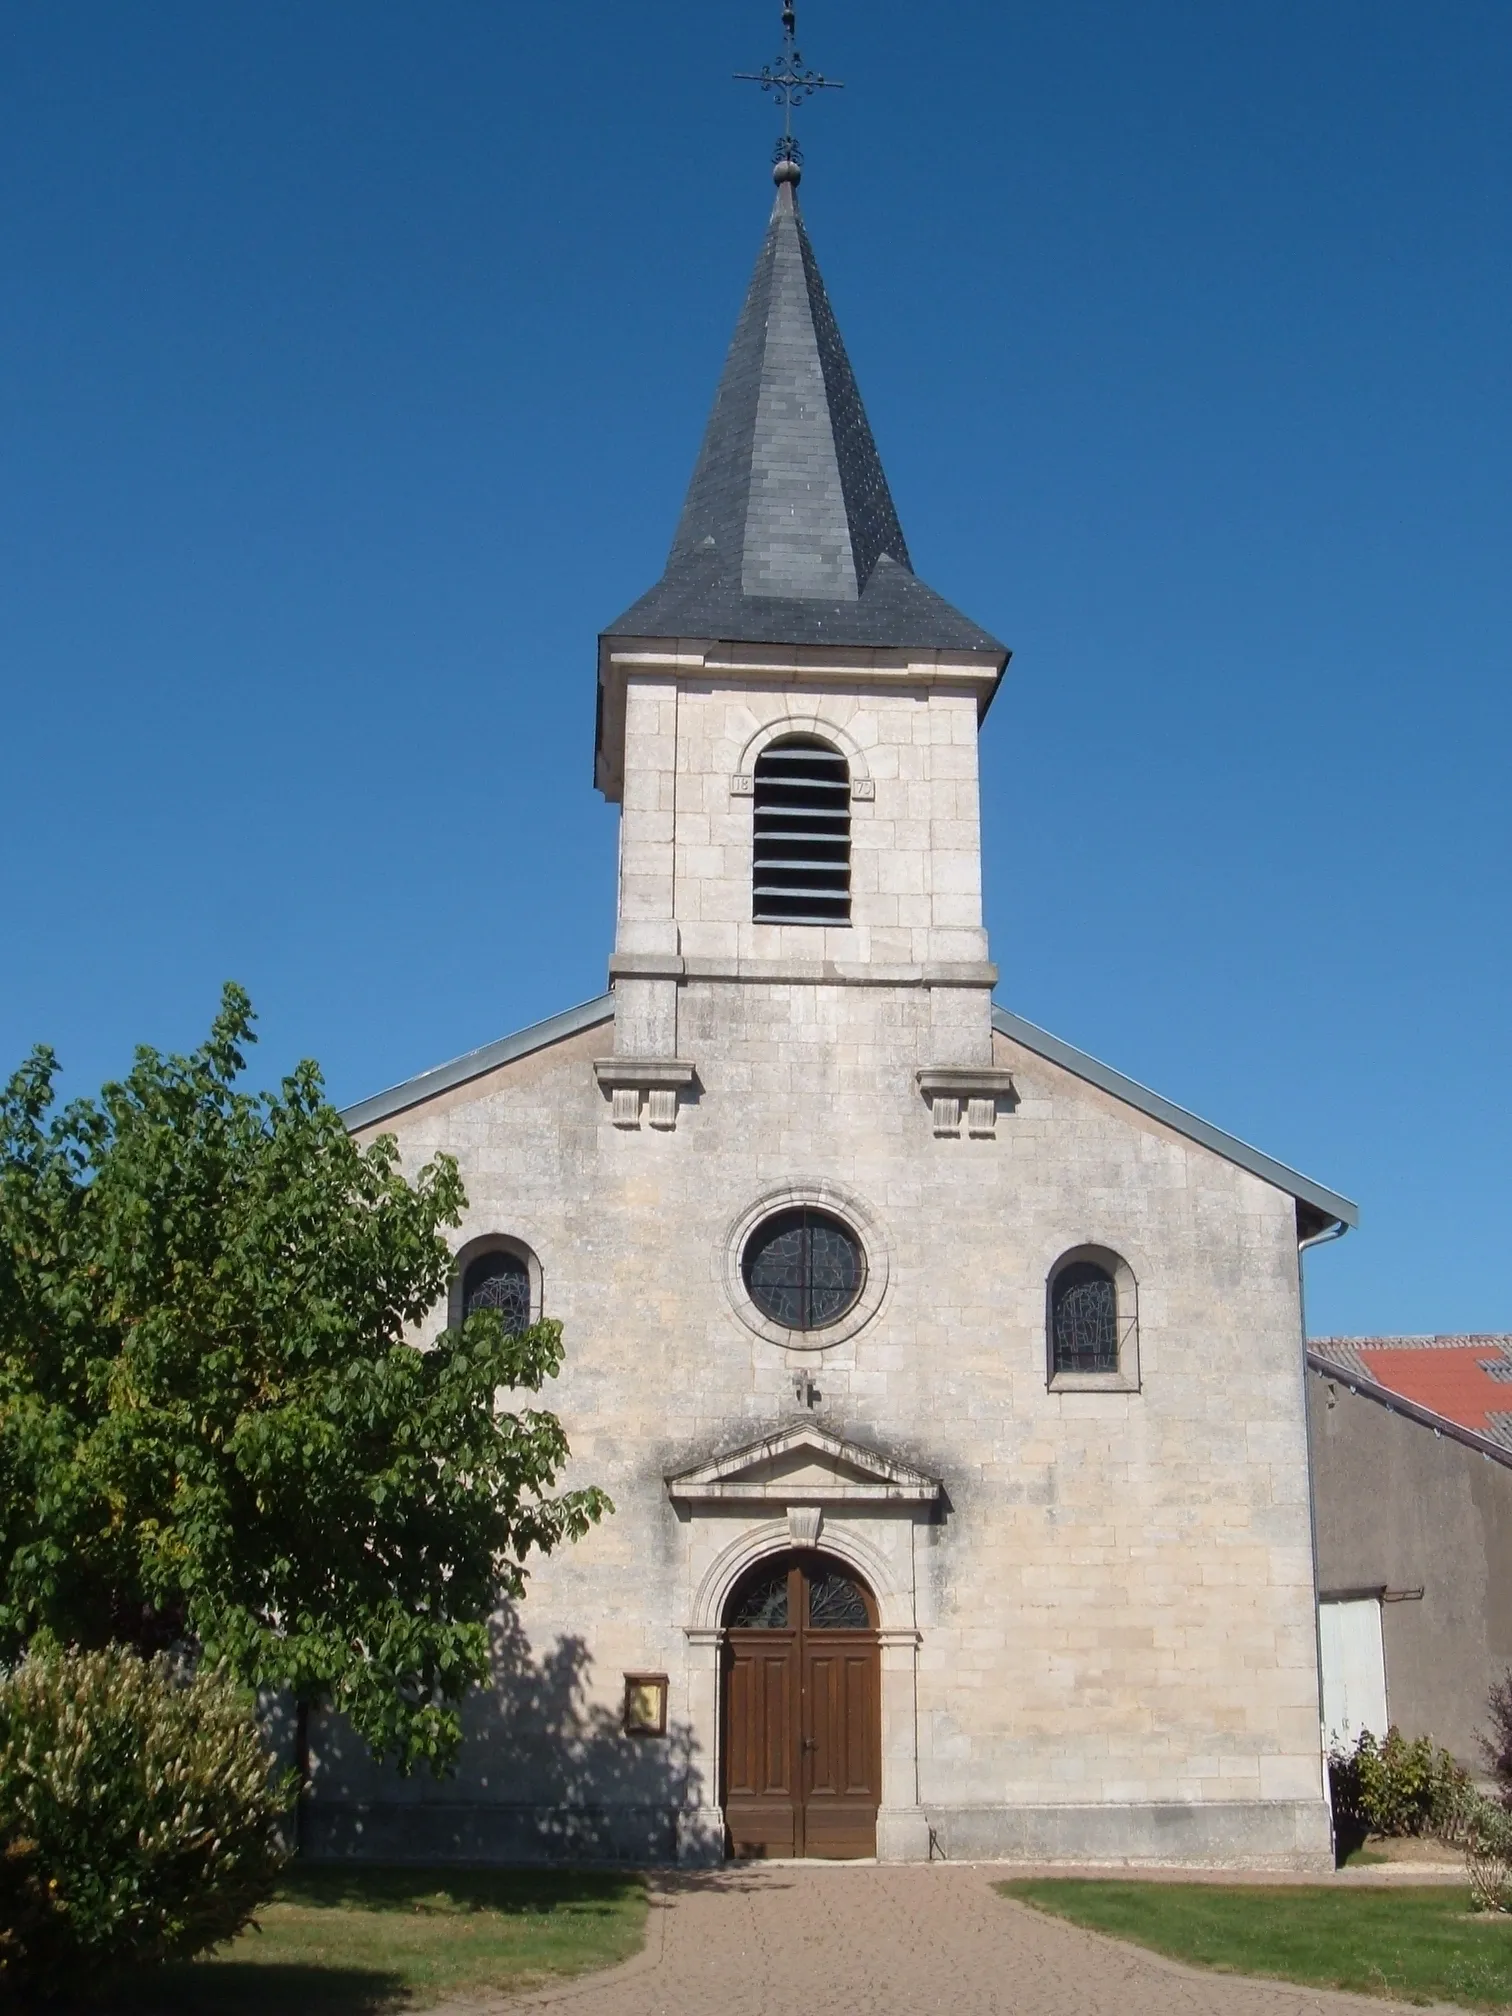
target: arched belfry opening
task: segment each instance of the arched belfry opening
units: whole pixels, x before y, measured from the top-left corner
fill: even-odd
[[[880,1663],[877,1604],[873,1593],[849,1565],[816,1550],[768,1556],[746,1572],[731,1592],[724,1609],[722,1796],[728,1852],[737,1858],[780,1857],[855,1858],[875,1855],[881,1788]]]
[[[782,924],[846,926],[850,921],[850,771],[845,755],[817,737],[792,734],[770,744],[756,760],[754,771],[753,858],[753,921]]]

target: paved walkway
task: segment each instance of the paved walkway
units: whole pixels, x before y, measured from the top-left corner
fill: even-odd
[[[1399,2005],[1332,1992],[1199,1972],[1133,1947],[1093,1935],[996,1896],[991,1883],[1021,1871],[988,1865],[842,1866],[809,1863],[740,1868],[657,1880],[645,1952],[622,1967],[506,2002],[455,2004],[436,2016],[479,2016],[480,2009],[556,2009],[564,2016],[832,2016],[1121,2016],[1342,2016],[1346,2011],[1382,2016]]]

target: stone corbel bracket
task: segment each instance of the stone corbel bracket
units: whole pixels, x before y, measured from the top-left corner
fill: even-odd
[[[669,1132],[676,1127],[679,1094],[695,1084],[695,1068],[691,1062],[674,1058],[637,1058],[617,1056],[594,1060],[594,1072],[599,1087],[611,1095],[613,1125],[626,1129],[640,1129],[644,1112],[652,1128]]]
[[[940,1066],[921,1069],[915,1074],[922,1095],[931,1102],[935,1136],[956,1138],[962,1133],[963,1115],[966,1133],[975,1138],[995,1138],[999,1105],[1010,1105],[1016,1095],[1011,1070],[999,1067]]]

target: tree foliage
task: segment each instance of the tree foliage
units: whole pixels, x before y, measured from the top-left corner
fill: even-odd
[[[186,1638],[249,1683],[340,1708],[375,1750],[444,1768],[460,1740],[456,1703],[487,1672],[488,1618],[500,1598],[520,1594],[525,1556],[580,1536],[608,1505],[594,1489],[551,1494],[569,1449],[558,1421],[543,1409],[498,1407],[499,1389],[535,1394],[561,1363],[561,1326],[545,1321],[513,1337],[486,1311],[417,1350],[414,1338],[445,1292],[452,1265],[444,1230],[458,1226],[465,1199],[456,1163],[440,1156],[407,1181],[391,1137],[362,1149],[350,1137],[308,1061],[269,1094],[239,1088],[253,1018],[244,992],[229,985],[206,1043],[187,1058],[141,1049],[124,1080],[57,1111],[53,1054],[39,1048],[0,1094],[0,1658],[15,1656],[41,1627],[85,1647],[123,1640],[145,1651]]]

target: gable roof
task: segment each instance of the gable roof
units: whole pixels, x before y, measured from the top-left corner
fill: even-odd
[[[941,1497],[941,1482],[904,1463],[826,1432],[812,1423],[799,1423],[666,1478],[667,1495],[675,1501],[700,1502],[756,1500],[785,1502],[796,1497],[812,1503],[931,1502]]]
[[[1221,1130],[1069,1044],[1004,1009],[994,1006],[991,1025],[1000,1033],[1282,1190],[1340,1229],[1358,1225],[1359,1209],[1353,1202]],[[616,999],[610,992],[427,1071],[341,1111],[350,1132],[369,1127],[510,1062],[613,1019]]]
[[[1229,1134],[1078,1049],[1004,1009],[994,1006],[991,1019],[995,1030],[1132,1107],[1157,1120],[1297,1199],[1341,1230],[1359,1225],[1359,1208],[1354,1202]]]
[[[664,573],[658,582],[603,633],[604,637],[666,637],[991,653],[1006,663],[1006,647],[917,579],[854,376],[790,181],[782,180],[725,365]]]
[[[1491,1443],[1512,1464],[1512,1337],[1501,1333],[1389,1337],[1322,1337],[1309,1340],[1308,1356],[1315,1369],[1343,1378],[1346,1383],[1429,1425],[1458,1427],[1479,1443]]]
[[[431,1069],[342,1110],[341,1116],[350,1133],[374,1125],[430,1098],[524,1056],[614,1018],[614,995],[606,994]]]

